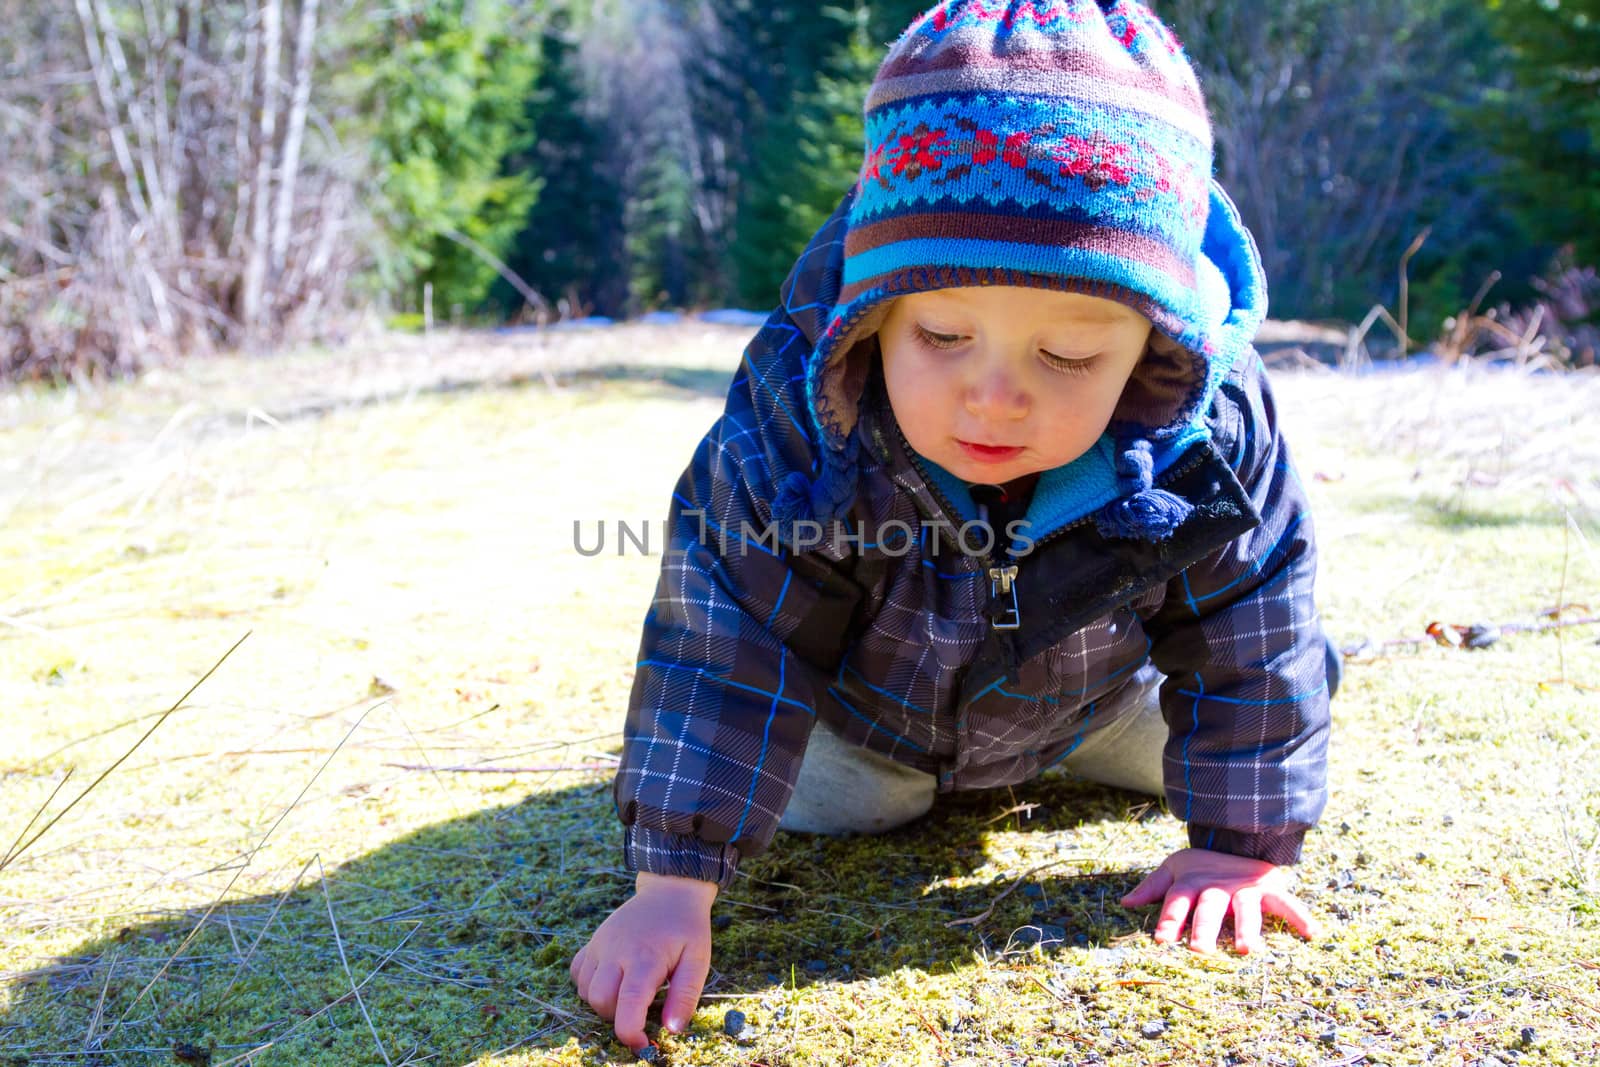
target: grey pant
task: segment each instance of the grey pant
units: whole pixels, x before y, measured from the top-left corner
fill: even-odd
[[[918,818],[931,810],[936,792],[936,778],[840,738],[832,729],[819,722],[812,731],[793,796],[778,826],[781,830],[829,835],[883,832]],[[1057,767],[1068,773],[1095,782],[1158,796],[1163,793],[1162,752],[1169,731],[1159,709],[1158,692],[1163,675],[1147,662],[1128,683],[1140,689],[1129,713],[1087,736]]]

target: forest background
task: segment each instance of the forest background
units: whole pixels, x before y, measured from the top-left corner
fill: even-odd
[[[771,307],[794,256],[852,183],[861,153],[861,102],[879,58],[925,0],[864,0],[831,6],[788,0],[0,0],[0,377],[66,379],[234,348],[260,350],[345,336],[362,318],[413,327],[427,318],[482,324],[632,316],[662,308]],[[1383,304],[1402,349],[1444,338],[1454,355],[1536,333],[1554,363],[1594,364],[1600,254],[1600,0],[1291,0],[1252,6],[1217,0],[1163,0],[1152,4],[1184,41],[1207,92],[1217,139],[1216,174],[1238,202],[1266,261],[1273,317],[1355,322]]]

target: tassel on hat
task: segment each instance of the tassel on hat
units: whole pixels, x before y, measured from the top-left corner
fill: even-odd
[[[857,486],[857,463],[859,448],[857,437],[852,432],[840,448],[824,448],[822,470],[814,480],[800,471],[791,472],[780,484],[772,506],[772,517],[780,524],[780,540],[793,542],[793,523],[800,521],[825,521],[840,517],[855,498]]]
[[[1103,536],[1117,538],[1135,538],[1156,541],[1166,540],[1192,512],[1192,506],[1176,495],[1153,485],[1153,452],[1150,440],[1139,438],[1119,442],[1115,468],[1123,496],[1097,513],[1095,519],[1097,528]]]

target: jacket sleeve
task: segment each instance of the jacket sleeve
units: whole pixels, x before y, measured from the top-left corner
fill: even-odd
[[[1190,845],[1285,864],[1298,862],[1305,832],[1319,820],[1327,800],[1326,765],[1329,724],[1326,645],[1312,597],[1317,555],[1306,498],[1277,427],[1272,394],[1258,356],[1251,350],[1220,391],[1212,434],[1262,519],[1260,525],[1187,568],[1171,581],[1163,607],[1151,621],[1152,660],[1167,677],[1161,691],[1162,712],[1170,728],[1164,755],[1165,788],[1171,810],[1187,822]]]
[[[783,441],[791,462],[800,462],[784,422],[804,399],[772,354],[784,343],[807,343],[780,309],[754,339],[733,381],[726,410],[701,442],[672,495],[659,582],[644,625],[613,796],[625,829],[624,850],[627,869],[698,878],[728,886],[741,858],[765,850],[789,801],[815,718],[816,705],[842,656],[862,594],[858,583],[826,548],[793,552],[770,535],[771,499],[788,466],[772,442]]]

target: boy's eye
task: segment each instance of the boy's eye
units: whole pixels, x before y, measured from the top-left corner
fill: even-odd
[[[953,348],[961,341],[961,335],[935,332],[919,325],[916,329],[921,340],[933,347],[940,348]]]
[[[1075,358],[1060,356],[1041,349],[1041,354],[1050,368],[1068,374],[1081,374],[1088,373],[1095,360],[1094,356]]]

